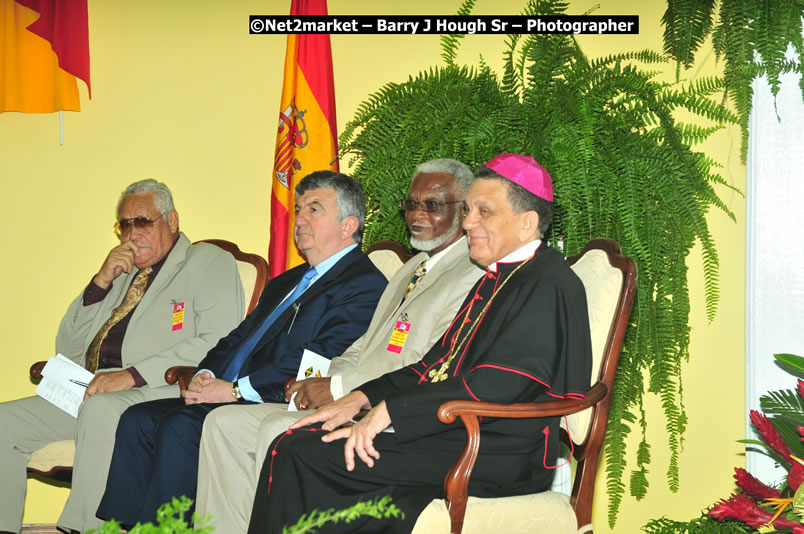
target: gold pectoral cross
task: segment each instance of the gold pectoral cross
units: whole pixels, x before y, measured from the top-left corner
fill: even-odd
[[[471,339],[474,332],[486,312],[498,293],[518,270],[530,260],[525,260],[516,267],[502,282],[492,293],[490,297],[486,302],[483,308],[474,320],[465,335],[461,337],[464,326],[471,316],[474,305],[479,296],[476,294],[471,303],[455,336],[447,358],[438,370],[432,368],[428,373],[431,383],[436,383],[447,380],[448,376],[447,371],[453,359],[461,350],[466,342]]]
[[[446,371],[449,365],[449,361],[446,361],[439,370],[434,369],[430,370],[428,375],[430,379],[431,383],[437,383],[446,380],[448,377]]]

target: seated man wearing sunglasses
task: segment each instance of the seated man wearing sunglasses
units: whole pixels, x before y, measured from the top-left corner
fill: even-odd
[[[4,436],[0,441],[0,532],[20,532],[26,486],[26,465],[32,453],[52,441],[75,439],[76,448],[71,495],[57,524],[65,530],[82,531],[103,524],[94,516],[103,491],[113,449],[115,432],[120,415],[130,404],[179,395],[178,387],[164,384],[164,370],[175,365],[197,365],[204,355],[244,317],[244,295],[233,256],[217,247],[203,243],[193,245],[179,230],[179,219],[168,187],[150,178],[130,185],[121,195],[117,208],[118,220],[115,226],[121,244],[113,248],[89,283],[70,306],[59,327],[55,350],[94,373],[76,418],[36,396],[0,404],[0,425]]]

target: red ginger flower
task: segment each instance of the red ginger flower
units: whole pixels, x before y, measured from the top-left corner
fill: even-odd
[[[790,458],[791,452],[769,419],[763,414],[755,410],[751,410],[750,415],[750,419],[764,441],[786,461],[790,465],[797,463]]]
[[[804,480],[804,465],[794,461],[792,468],[788,474],[787,479],[788,486],[795,492]]]
[[[799,394],[803,399],[804,397],[804,380],[800,379],[799,379],[797,383],[797,389]]]
[[[799,435],[803,437],[801,439],[803,443],[804,441],[804,426],[800,425],[797,428]]]
[[[744,494],[732,494],[728,500],[723,500],[710,510],[708,514],[718,520],[729,519],[736,519],[743,522],[752,527],[757,528],[766,525],[773,516],[771,512],[760,506]],[[773,527],[777,529],[790,528],[794,534],[804,534],[804,527],[801,523],[779,517],[773,523]]]
[[[745,469],[739,468],[735,468],[735,473],[734,477],[738,486],[742,489],[744,493],[756,499],[761,500],[771,498],[781,498],[781,492],[775,488],[767,486],[749,473]]]

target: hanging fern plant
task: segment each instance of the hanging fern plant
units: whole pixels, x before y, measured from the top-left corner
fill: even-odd
[[[365,246],[384,238],[406,243],[408,236],[407,229],[397,203],[407,192],[412,171],[421,162],[438,157],[454,157],[472,166],[487,161],[491,152],[516,151],[524,150],[527,131],[526,109],[514,96],[501,92],[493,74],[487,69],[476,70],[455,65],[422,73],[402,84],[388,84],[360,105],[355,117],[340,136],[341,157],[351,155],[357,164],[351,173],[363,183],[367,206]],[[504,124],[507,130],[498,130]]]
[[[689,356],[689,301],[686,260],[694,244],[701,244],[707,315],[712,320],[718,303],[718,255],[705,218],[711,207],[732,215],[715,191],[729,187],[716,172],[717,163],[691,148],[727,123],[738,123],[738,118],[718,104],[724,87],[722,79],[708,77],[686,85],[661,83],[644,67],[669,62],[666,56],[650,51],[620,54],[597,60],[589,60],[571,35],[507,36],[503,71],[500,78],[486,66],[472,68],[455,64],[460,36],[447,36],[441,40],[445,65],[410,77],[406,83],[390,83],[364,101],[340,138],[342,156],[352,160],[354,176],[363,182],[368,204],[366,246],[380,239],[408,240],[396,201],[404,196],[415,165],[432,158],[451,157],[475,167],[504,151],[533,155],[552,175],[556,192],[554,224],[546,239],[567,255],[577,254],[592,237],[606,236],[619,241],[625,254],[633,258],[639,271],[637,297],[618,370],[607,437],[609,523],[613,526],[626,485],[626,439],[635,426],[641,434],[630,476],[630,492],[639,499],[646,493],[650,446],[646,438],[645,395],[650,392],[660,397],[669,438],[670,463],[667,475],[671,490],[679,489],[679,449],[686,422],[681,383],[681,365]],[[532,1],[524,11],[530,15],[563,14],[568,4],[554,0]],[[676,110],[685,110],[712,122],[710,127],[679,123],[674,117]],[[474,1],[467,0],[459,13],[468,14]]]
[[[742,130],[742,154],[744,163],[748,140],[748,123],[753,94],[752,83],[757,76],[766,76],[774,97],[779,93],[781,74],[791,72],[800,73],[804,55],[804,39],[802,32],[804,17],[804,0],[721,0],[716,7],[714,0],[667,0],[668,7],[663,17],[665,52],[677,62],[677,77],[681,68],[691,68],[696,53],[706,38],[711,34],[713,38],[713,45],[717,58],[724,61],[724,97],[736,108]],[[804,76],[799,83],[804,97]],[[795,59],[791,60],[787,55],[790,48]]]

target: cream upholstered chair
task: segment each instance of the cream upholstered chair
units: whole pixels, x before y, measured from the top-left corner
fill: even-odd
[[[237,245],[229,241],[220,239],[206,239],[198,242],[210,243],[217,246],[230,253],[235,258],[244,292],[245,304],[245,315],[249,314],[256,308],[261,294],[268,281],[268,265],[266,260],[262,256],[251,253],[242,252]]]
[[[210,239],[200,241],[215,245],[232,254],[236,261],[244,293],[246,313],[251,313],[256,306],[263,289],[267,283],[268,273],[268,264],[264,258],[256,254],[242,252],[237,245],[229,241],[217,239]],[[64,440],[51,443],[33,453],[27,467],[28,472],[50,479],[62,482],[67,482],[71,480],[73,460],[75,452],[75,445],[73,440]],[[35,380],[41,379],[41,372],[46,362],[42,361],[34,364],[30,370],[31,378]]]
[[[397,242],[389,240],[382,240],[374,243],[365,251],[369,258],[389,281],[393,276],[412,256],[404,246]]]
[[[505,534],[520,533],[573,534],[592,531],[591,518],[592,502],[599,455],[605,432],[615,371],[632,305],[636,283],[636,269],[632,260],[621,255],[619,244],[609,239],[593,239],[580,254],[567,260],[583,282],[587,295],[593,354],[593,386],[582,400],[564,400],[506,405],[477,402],[453,401],[441,406],[438,416],[443,423],[452,423],[459,417],[468,430],[467,448],[444,480],[446,499],[433,500],[419,517],[413,532],[419,534],[438,532],[457,534]],[[553,492],[501,498],[485,498],[467,497],[468,484],[482,438],[478,418],[483,416],[523,418],[553,416],[567,413],[573,445],[573,455],[577,463],[571,497]],[[562,429],[562,440],[568,441],[567,433]]]

